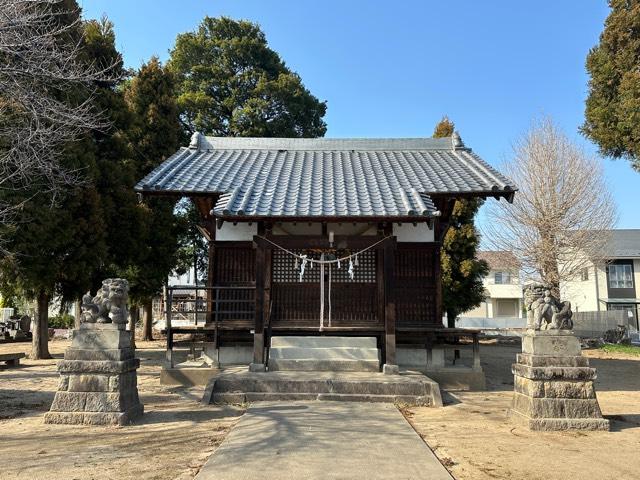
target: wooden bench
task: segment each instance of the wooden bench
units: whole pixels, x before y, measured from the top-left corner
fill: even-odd
[[[20,352],[22,353],[16,353],[0,354],[0,362],[5,362],[5,364],[9,367],[14,367],[19,365],[20,359],[25,357],[25,353]]]

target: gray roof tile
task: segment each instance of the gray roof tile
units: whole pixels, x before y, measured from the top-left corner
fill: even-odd
[[[465,147],[453,147],[451,138],[431,139],[324,139],[223,138],[199,136],[194,139],[190,148],[182,148],[137,184],[136,191],[147,193],[177,193],[183,195],[215,193],[221,195],[213,210],[216,216],[262,216],[291,217],[318,216],[353,217],[431,217],[438,213],[429,195],[471,193],[509,197],[516,188],[511,182]]]
[[[615,229],[610,231],[610,238],[606,250],[606,256],[611,259],[618,258],[640,258],[640,229]]]

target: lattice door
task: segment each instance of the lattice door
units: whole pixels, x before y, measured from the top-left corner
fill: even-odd
[[[295,269],[295,259],[285,252],[274,250],[272,268],[272,299],[273,303],[272,318],[275,326],[314,326],[319,322],[320,299],[320,266],[316,264],[312,269],[308,262],[301,282],[299,272],[300,261]],[[339,270],[336,264],[331,265],[331,287],[332,325],[338,327],[370,325],[379,323],[378,312],[376,273],[377,251],[371,250],[358,255],[358,265],[354,267],[354,277],[352,281],[348,273],[348,262],[342,262]],[[325,312],[328,306],[328,266],[325,266]],[[320,254],[316,253],[314,258],[319,258]],[[305,251],[295,251],[300,255]]]

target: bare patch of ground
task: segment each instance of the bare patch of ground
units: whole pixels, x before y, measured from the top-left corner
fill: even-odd
[[[489,392],[457,392],[444,394],[445,407],[440,409],[426,408],[405,409],[405,414],[414,427],[456,479],[542,479],[546,480],[575,478],[622,479],[638,479],[640,472],[640,357],[587,349],[583,353],[598,370],[597,393],[603,414],[611,421],[611,432],[532,432],[510,421],[507,415],[512,395],[513,383],[510,367],[520,349],[518,345],[485,344],[481,348]]]
[[[159,386],[159,372],[164,353],[163,342],[143,342],[138,340],[138,352],[142,365],[139,371],[139,390],[146,412],[142,420],[129,427],[100,427],[45,425],[42,420],[52,401],[58,382],[55,359],[41,361],[23,360],[23,366],[16,369],[0,369],[0,446],[5,453],[10,452],[0,467],[0,478],[5,479],[191,479],[223,439],[242,413],[240,408],[199,405],[203,388],[172,388]],[[595,349],[583,352],[598,370],[597,391],[603,413],[611,420],[612,432],[575,432],[571,433],[531,432],[509,420],[507,414],[514,384],[510,369],[520,345],[485,342],[481,348],[489,391],[444,393],[445,408],[403,408],[404,413],[442,462],[457,479],[542,479],[546,480],[576,478],[627,479],[638,478],[640,464],[640,358]],[[0,344],[0,353],[28,351],[29,343]],[[61,358],[68,341],[51,341],[50,350],[57,358]]]
[[[222,441],[243,412],[241,408],[199,405],[204,388],[185,388],[165,387],[159,386],[159,374],[164,353],[164,342],[137,342],[137,355],[141,360],[141,367],[138,371],[139,394],[146,410],[142,419],[128,427],[108,427],[44,425],[43,415],[49,408],[58,384],[56,361],[62,358],[69,341],[50,341],[50,350],[55,359],[36,361],[23,359],[19,368],[0,368],[0,446],[5,454],[5,459],[0,467],[0,478],[5,479],[81,480],[96,479],[192,479],[208,457]],[[0,353],[29,351],[29,343],[0,344]]]

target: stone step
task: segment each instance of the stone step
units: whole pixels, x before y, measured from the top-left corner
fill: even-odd
[[[379,350],[375,348],[343,347],[319,348],[293,347],[272,347],[270,350],[270,359],[295,359],[318,360],[360,360],[379,361]]]
[[[350,360],[342,359],[338,360],[312,359],[292,359],[270,358],[268,362],[269,371],[314,371],[337,372],[379,372],[379,362],[377,358],[374,360]]]
[[[360,394],[300,393],[282,393],[248,392],[246,393],[213,393],[213,403],[220,404],[240,404],[263,401],[333,401],[356,402],[379,403],[403,403],[412,405],[427,406],[432,406],[430,396],[424,395],[394,395]]]
[[[315,348],[343,348],[347,347],[356,348],[377,348],[377,342],[375,337],[346,337],[324,336],[275,336],[271,338],[271,348],[282,347]]]
[[[279,377],[278,374],[261,373],[256,375],[244,376],[222,375],[215,380],[213,393],[233,393],[244,392],[267,393],[312,394],[387,395],[426,395],[432,387],[432,383],[416,381],[408,381],[401,377],[388,380],[375,380],[340,378],[319,378],[315,379],[307,378],[297,380],[289,377]]]

